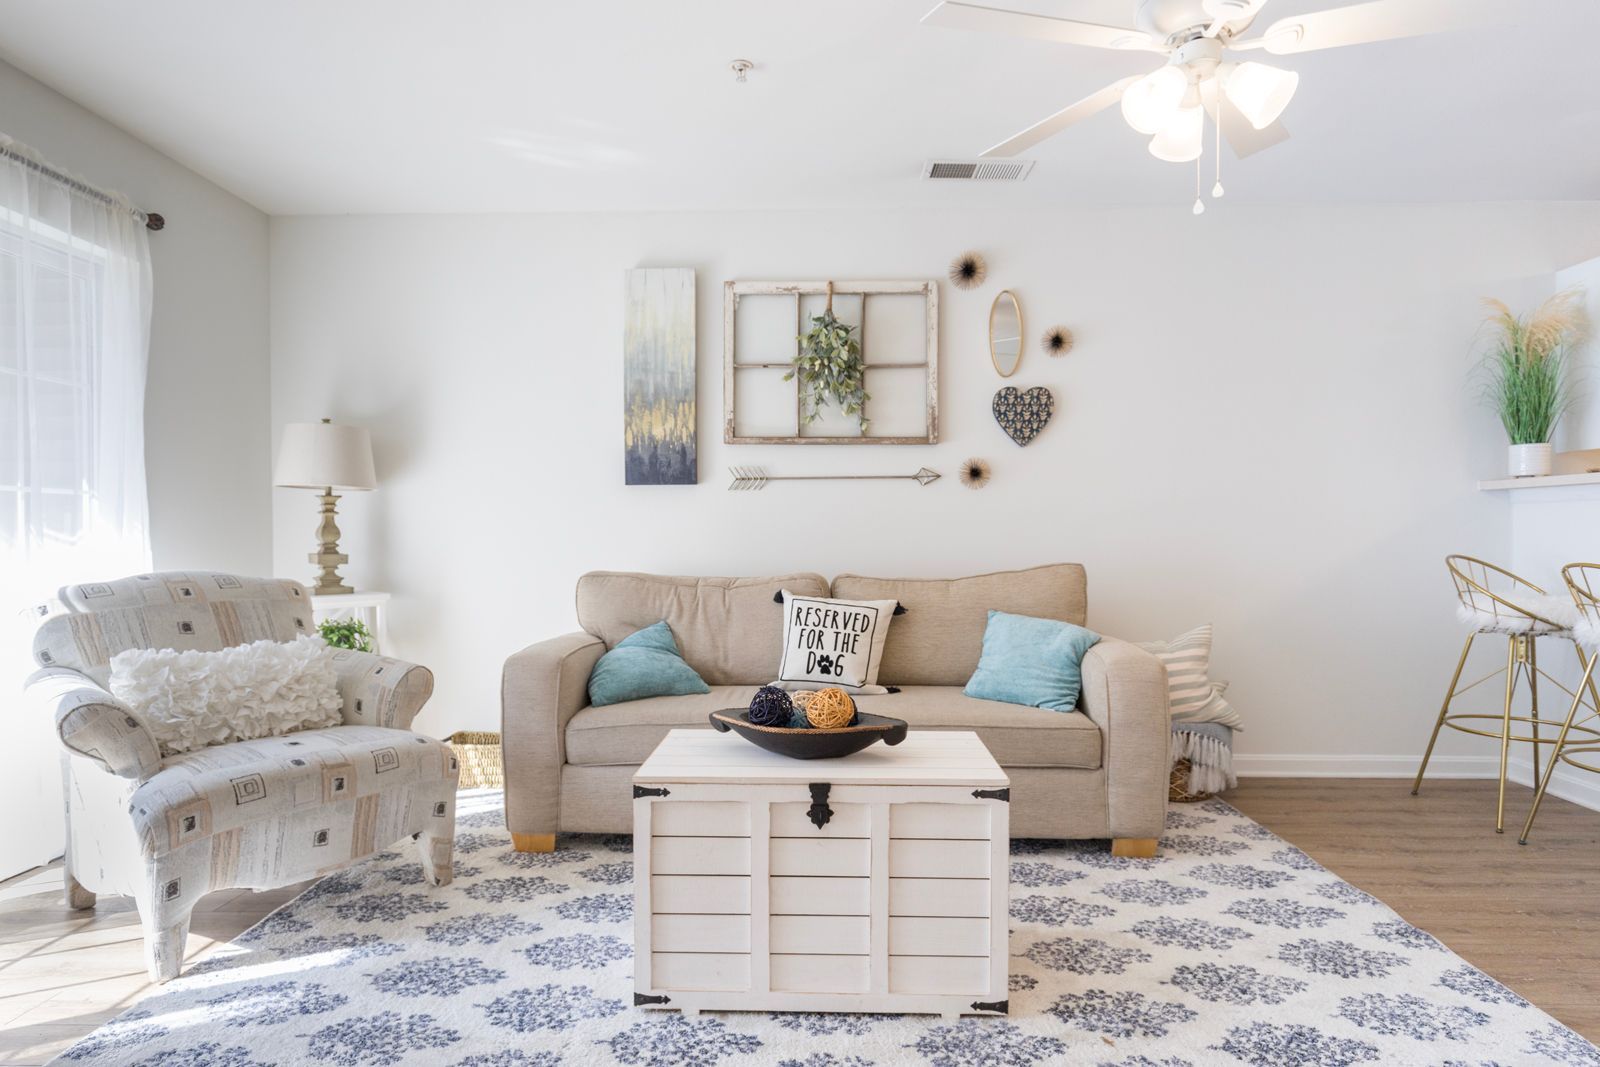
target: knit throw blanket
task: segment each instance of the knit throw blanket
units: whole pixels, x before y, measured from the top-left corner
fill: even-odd
[[[1185,723],[1176,725],[1172,733],[1172,760],[1187,759],[1190,763],[1190,774],[1187,788],[1190,793],[1215,793],[1237,785],[1232,758],[1232,728],[1216,723]]]

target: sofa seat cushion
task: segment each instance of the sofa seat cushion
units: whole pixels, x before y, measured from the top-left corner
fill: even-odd
[[[908,686],[900,692],[882,696],[863,696],[856,698],[860,711],[903,719],[915,729],[975,730],[996,761],[1004,767],[1048,767],[1094,769],[1101,767],[1102,741],[1100,731],[1088,717],[1078,712],[1062,712],[968,697],[958,687]]]
[[[1101,732],[1086,716],[969,698],[955,687],[917,686],[895,694],[856,697],[861,711],[904,719],[915,729],[973,729],[1002,766],[1095,769],[1101,766]],[[711,711],[748,706],[757,686],[713,686],[710,694],[656,698],[582,709],[571,718],[566,730],[567,763],[579,766],[636,765],[643,762],[672,728],[707,727]]]
[[[241,828],[275,820],[283,824],[316,823],[300,838],[287,836],[276,848],[302,857],[316,868],[336,866],[391,844],[406,833],[413,807],[423,804],[443,818],[453,814],[453,794],[458,776],[457,760],[445,743],[409,731],[373,726],[339,726],[200,749],[164,758],[161,769],[133,790],[128,805],[146,857],[158,857],[210,838],[220,861],[238,848],[237,834],[228,845],[215,844]]]

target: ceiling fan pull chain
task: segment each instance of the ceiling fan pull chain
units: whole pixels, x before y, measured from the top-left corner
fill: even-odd
[[[1221,156],[1222,122],[1224,107],[1224,98],[1220,89],[1216,95],[1215,113],[1213,119],[1216,130],[1215,143],[1215,183],[1211,192],[1212,198],[1221,198],[1224,194],[1224,190],[1221,180]]]

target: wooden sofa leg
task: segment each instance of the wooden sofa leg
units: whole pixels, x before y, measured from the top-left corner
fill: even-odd
[[[549,853],[555,850],[556,834],[523,834],[512,832],[514,849],[519,852]]]
[[[1112,841],[1112,855],[1119,857],[1134,858],[1153,858],[1157,853],[1158,838],[1119,838]]]

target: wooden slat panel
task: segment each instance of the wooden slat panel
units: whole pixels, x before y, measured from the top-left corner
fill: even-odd
[[[654,914],[688,913],[693,914],[748,914],[750,910],[751,892],[751,880],[747,877],[652,876],[649,883]]]
[[[652,834],[657,837],[670,836],[750,837],[750,816],[749,805],[741,802],[679,801],[658,800],[654,803],[652,813]]]
[[[685,953],[653,952],[652,957],[652,983],[654,988],[672,990],[744,991],[750,987],[750,956],[746,954],[716,953]]]
[[[775,991],[829,993],[863,993],[867,991],[869,979],[869,958],[864,955],[772,955],[770,987]]]
[[[774,916],[770,919],[769,934],[770,951],[775,954],[799,953],[866,955],[870,947],[870,921],[867,916],[807,915]],[[953,951],[949,954],[967,954]]]
[[[751,948],[751,920],[747,915],[699,914],[658,914],[651,917],[651,948],[658,952],[680,952],[749,953]]]
[[[990,837],[990,810],[988,805],[976,802],[969,804],[940,804],[918,803],[896,804],[891,807],[890,820],[890,834],[891,838],[949,840],[955,839],[986,840]]]
[[[918,994],[946,994],[975,995],[987,992],[990,960],[986,957],[891,956],[889,958],[889,989],[891,993]]]
[[[987,918],[991,909],[991,883],[985,879],[891,878],[889,884],[889,912],[891,916],[942,916]]]
[[[975,918],[892,917],[889,921],[889,952],[891,956],[988,956],[990,952],[990,926],[988,918]]]
[[[889,852],[889,873],[892,878],[988,878],[990,844],[986,841],[891,840]]]
[[[772,877],[770,881],[770,911],[772,915],[868,915],[870,911],[870,883],[868,878]]]
[[[692,837],[654,837],[651,842],[651,870],[652,874],[715,875],[749,875],[751,842],[746,838]]]
[[[870,812],[864,804],[832,804],[833,815],[825,825],[819,829],[810,820],[807,813],[811,805],[807,803],[779,803],[771,805],[771,836],[776,837],[817,838],[865,838],[870,836]]]
[[[769,853],[770,873],[774,876],[814,876],[867,877],[870,873],[870,842],[864,839],[816,839],[780,838],[771,840]]]

